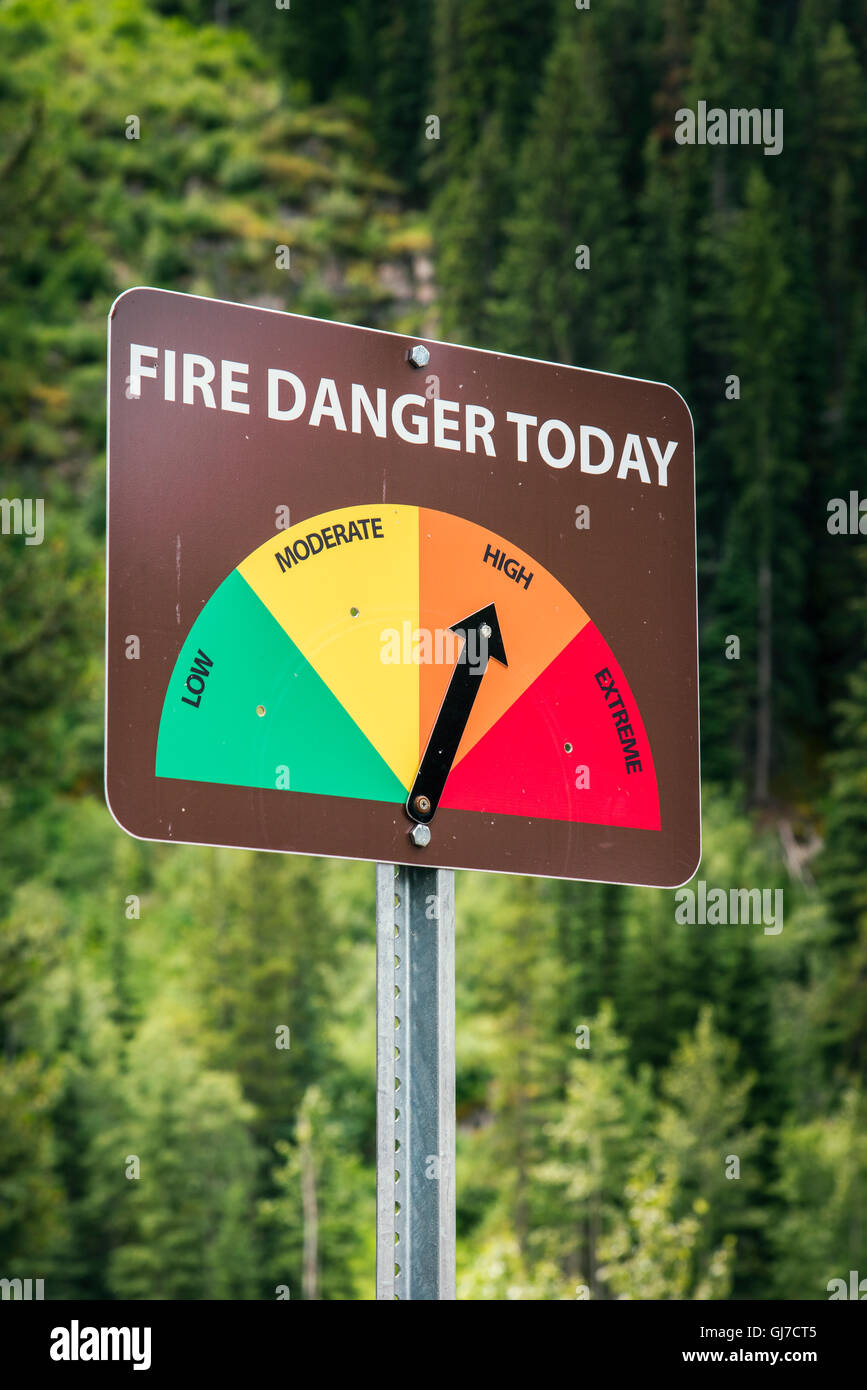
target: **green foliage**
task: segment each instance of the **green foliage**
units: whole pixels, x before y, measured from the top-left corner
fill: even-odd
[[[434,71],[429,110],[440,122],[439,138],[429,141],[428,175],[433,184],[432,221],[439,262],[440,302],[444,334],[488,345],[495,344],[495,331],[490,321],[494,276],[505,245],[505,219],[515,200],[514,162],[531,107],[534,86],[525,79],[543,60],[553,4],[545,0],[530,7],[518,0],[493,5],[486,0],[437,0],[433,25]]]
[[[626,1186],[628,1210],[615,1229],[599,1246],[604,1263],[598,1272],[617,1298],[662,1300],[679,1299],[705,1300],[726,1298],[730,1290],[735,1237],[726,1236],[722,1245],[701,1263],[696,1253],[708,1204],[704,1198],[696,1198],[691,1213],[675,1220],[673,1210],[676,1200],[677,1185],[674,1176],[658,1179],[646,1168],[638,1167]]]
[[[254,1149],[249,1129],[251,1110],[241,1099],[236,1078],[201,1067],[201,1058],[172,1032],[172,1019],[153,1012],[130,1049],[128,1066],[118,1084],[119,1116],[116,1126],[103,1129],[95,1141],[101,1184],[110,1190],[115,1247],[109,1259],[108,1284],[115,1298],[250,1298],[257,1292],[257,1260],[247,1236],[253,1214]],[[139,1172],[131,1177],[128,1170],[134,1157],[140,1162]]]
[[[832,778],[828,803],[827,842],[822,864],[825,891],[847,939],[851,940],[858,925],[867,925],[867,878],[865,874],[865,845],[867,841],[867,626],[867,602],[862,598],[855,610],[860,631],[861,658],[851,675],[843,697],[835,708],[838,731],[838,746],[828,759]],[[862,564],[862,575],[867,572]]]
[[[837,1112],[800,1126],[785,1126],[780,1137],[782,1178],[779,1184],[786,1209],[775,1235],[777,1262],[775,1273],[777,1286],[789,1298],[825,1299],[828,1295],[828,1282],[837,1277],[848,1281],[848,1272],[863,1260],[863,1233],[867,1216],[867,1145],[865,1138],[865,1101],[861,1088],[852,1088],[843,1096]]]
[[[8,1277],[34,1277],[33,1261],[44,1261],[63,1234],[62,1195],[52,1172],[52,1131],[49,1121],[49,1110],[56,1078],[37,1055],[28,1054],[6,1062],[0,1074],[0,1132],[3,1136],[0,1164],[0,1247]]]
[[[722,400],[718,408],[719,428],[732,464],[730,479],[737,502],[731,507],[712,603],[713,618],[705,628],[706,667],[711,683],[704,700],[715,716],[712,771],[720,771],[721,753],[736,751],[739,736],[754,770],[754,800],[767,801],[771,765],[783,732],[810,712],[810,639],[806,627],[797,620],[805,605],[803,543],[797,512],[806,474],[796,450],[797,408],[793,387],[792,342],[797,325],[789,272],[779,254],[780,222],[769,183],[759,171],[748,176],[745,208],[724,220],[713,243],[726,293],[724,318],[719,327],[722,352],[739,365],[742,384],[740,401]],[[730,632],[741,636],[741,660],[721,659]],[[745,670],[755,671],[752,689],[744,687]],[[737,762],[730,757],[727,775],[737,771]]]
[[[291,1297],[335,1299],[372,1298],[375,1290],[375,1177],[347,1143],[345,1128],[335,1119],[319,1087],[310,1087],[299,1104],[294,1144],[280,1140],[276,1146],[279,1164],[274,1173],[276,1196],[263,1202],[260,1215],[263,1224],[276,1230],[277,1238],[273,1258],[273,1285],[288,1284]]]
[[[580,25],[564,25],[547,61],[535,113],[519,159],[516,212],[510,221],[497,284],[501,297],[494,312],[501,347],[533,356],[616,369],[625,365],[633,273],[629,244],[624,231],[621,150],[613,134],[613,121],[604,68],[590,16]],[[587,248],[589,263],[584,262],[580,248]]]

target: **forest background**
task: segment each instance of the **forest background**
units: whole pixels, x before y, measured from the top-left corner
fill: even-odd
[[[128,285],[155,285],[668,381],[689,401],[696,424],[705,854],[698,875],[711,886],[784,889],[784,930],[679,923],[673,892],[464,874],[457,883],[458,1293],[468,1299],[827,1298],[827,1281],[867,1269],[867,660],[864,535],[830,532],[828,502],[867,489],[867,11],[859,0],[597,0],[581,11],[569,0],[293,0],[289,9],[261,0],[0,0],[0,495],[45,499],[45,543],[0,535],[0,1275],[45,1278],[48,1298],[178,1298],[370,1298],[374,1292],[375,1166],[373,866],[132,841],[110,819],[102,794],[105,326],[110,303]],[[784,111],[784,151],[676,143],[676,110],[698,104]],[[590,269],[576,269],[576,246],[590,247]],[[274,1047],[278,1026],[290,1028],[290,1049]]]

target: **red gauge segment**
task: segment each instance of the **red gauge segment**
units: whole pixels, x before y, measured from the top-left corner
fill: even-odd
[[[661,820],[657,781],[649,739],[635,699],[621,667],[593,622],[588,623],[453,769],[440,800],[440,807],[502,814],[660,830]]]

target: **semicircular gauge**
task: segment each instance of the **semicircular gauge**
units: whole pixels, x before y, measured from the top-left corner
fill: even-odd
[[[461,517],[412,505],[347,506],[309,519],[267,540],[233,570],[204,605],[178,656],[164,700],[156,754],[156,776],[404,804],[463,648],[451,628],[494,603],[509,665],[492,661],[484,672],[439,803],[440,807],[495,814],[659,830],[659,794],[649,739],[625,675],[610,648],[578,601],[544,568],[512,543]]]

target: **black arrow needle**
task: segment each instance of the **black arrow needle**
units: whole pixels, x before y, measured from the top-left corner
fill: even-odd
[[[490,604],[460,622],[453,624],[450,630],[464,638],[464,644],[442,703],[406,805],[407,812],[417,822],[427,824],[433,819],[490,658],[508,665],[495,604]]]

